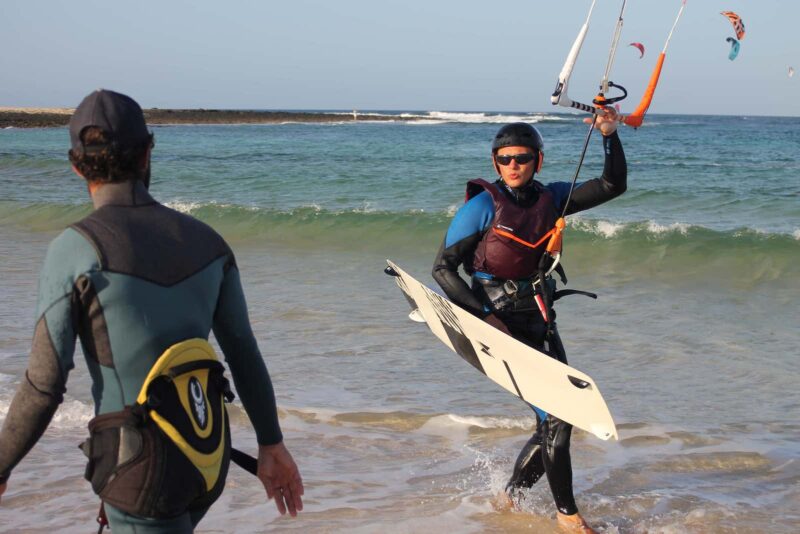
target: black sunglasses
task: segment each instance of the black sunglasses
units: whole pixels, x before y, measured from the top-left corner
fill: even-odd
[[[496,155],[495,158],[496,161],[499,165],[506,166],[510,164],[513,159],[520,165],[524,165],[532,162],[535,158],[535,154],[529,153],[521,153],[523,154],[507,155]]]

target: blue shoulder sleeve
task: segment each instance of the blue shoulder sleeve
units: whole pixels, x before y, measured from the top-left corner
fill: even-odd
[[[456,213],[448,229],[445,240],[445,248],[448,248],[465,238],[484,231],[491,223],[495,214],[494,205],[491,197],[488,192],[484,191],[471,199],[460,208]]]

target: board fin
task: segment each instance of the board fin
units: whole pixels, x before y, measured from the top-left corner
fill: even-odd
[[[409,317],[412,321],[420,323],[425,323],[426,321],[422,315],[422,314],[419,309],[415,309],[410,312],[408,317]]]

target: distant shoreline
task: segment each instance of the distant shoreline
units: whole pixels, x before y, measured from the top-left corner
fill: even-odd
[[[263,111],[201,109],[154,109],[144,109],[145,119],[149,125],[178,124],[274,124],[290,122],[303,122],[312,123],[366,121],[402,121],[420,118],[416,116],[397,116],[340,112],[325,113],[321,112]],[[28,108],[0,107],[0,128],[14,127],[19,128],[52,127],[61,127],[66,126],[74,110],[69,108]]]

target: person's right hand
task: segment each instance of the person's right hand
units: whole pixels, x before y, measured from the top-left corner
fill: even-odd
[[[616,131],[621,118],[614,108],[607,106],[602,108],[602,112],[598,112],[596,118],[587,118],[583,119],[583,123],[590,124],[594,121],[595,123],[595,128],[600,131],[603,136],[607,136],[610,135]]]
[[[510,336],[511,334],[506,325],[493,313],[492,313],[484,318],[484,321],[504,333]]]
[[[304,489],[299,470],[286,446],[282,442],[274,445],[260,445],[259,447],[257,475],[266,489],[268,499],[274,498],[278,510],[281,515],[285,515],[287,508],[292,517],[296,516],[298,511],[302,511],[303,507],[302,500]]]

